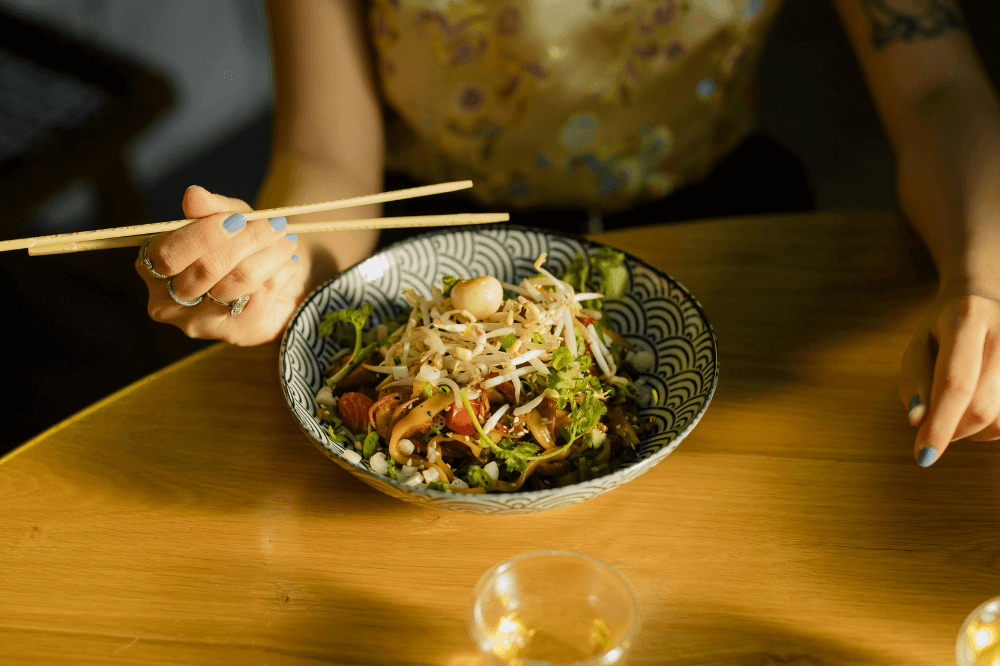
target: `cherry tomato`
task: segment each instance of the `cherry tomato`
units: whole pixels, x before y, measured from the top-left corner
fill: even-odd
[[[468,411],[462,403],[457,404],[453,404],[448,413],[446,424],[448,428],[457,433],[469,436],[476,436],[478,432],[471,420]],[[481,394],[480,398],[469,402],[476,416],[480,421],[486,408],[483,402],[485,397]]]
[[[366,425],[368,421],[368,412],[374,401],[369,397],[359,392],[349,392],[342,395],[338,403],[338,412],[346,427],[355,435],[367,431]]]

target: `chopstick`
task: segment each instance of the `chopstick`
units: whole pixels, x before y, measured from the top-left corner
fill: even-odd
[[[245,214],[247,221],[283,216],[288,216],[360,206],[451,192],[472,187],[472,181],[464,180],[412,188],[327,202],[253,211]],[[21,239],[0,241],[0,252],[11,250],[36,248],[41,245],[60,245],[79,244],[84,241],[98,241],[126,237],[143,237],[138,244],[148,236],[163,232],[176,230],[194,221],[190,219],[53,235]],[[100,249],[104,247],[117,247],[114,245],[80,248],[83,249]],[[68,251],[82,251],[76,249]]]
[[[402,228],[483,224],[495,222],[504,222],[509,220],[509,213],[466,213],[460,214],[375,218],[313,222],[289,223],[285,230],[289,233],[308,233],[365,229]],[[34,256],[68,253],[110,248],[139,246],[154,234],[124,236],[103,239],[66,242],[39,243],[28,248],[29,255]]]

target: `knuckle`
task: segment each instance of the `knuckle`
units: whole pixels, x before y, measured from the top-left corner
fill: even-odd
[[[990,404],[974,401],[967,409],[963,420],[967,423],[969,427],[980,428],[992,422],[996,416],[996,412]]]
[[[974,383],[967,374],[949,373],[942,377],[940,384],[941,392],[944,394],[967,395],[971,394],[975,387]]]
[[[967,410],[967,415],[984,425],[994,422],[1000,413],[1000,396],[994,392],[989,394],[977,395],[970,404]]]
[[[211,337],[197,319],[192,319],[182,326],[179,326],[184,334],[193,339],[207,339]]]
[[[220,260],[212,255],[207,255],[200,258],[190,265],[188,269],[191,273],[191,278],[197,283],[215,283],[224,273],[224,269]]]
[[[176,249],[168,241],[155,248],[150,248],[147,255],[151,260],[155,268],[160,272],[166,275],[176,275],[182,271],[185,267],[182,259]]]
[[[969,297],[965,297],[956,302],[955,310],[955,314],[962,318],[966,318],[975,314],[977,310],[977,308],[975,300]]]
[[[227,282],[231,282],[234,286],[241,286],[255,284],[261,277],[262,271],[251,266],[241,264],[235,267],[227,276]]]
[[[960,324],[981,319],[985,314],[985,304],[982,299],[974,296],[966,296],[956,301],[951,310],[951,317],[955,323]]]
[[[154,321],[162,323],[166,320],[163,304],[159,300],[151,298],[147,305],[147,312],[149,317]]]

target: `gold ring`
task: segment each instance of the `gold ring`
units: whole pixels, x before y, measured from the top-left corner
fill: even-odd
[[[210,292],[206,292],[206,296],[215,303],[230,309],[230,316],[238,316],[244,310],[250,299],[250,295],[245,295],[237,299],[231,303],[227,303],[212,296]]]

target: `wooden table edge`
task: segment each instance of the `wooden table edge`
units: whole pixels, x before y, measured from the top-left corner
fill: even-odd
[[[227,342],[218,342],[156,371],[126,386],[103,398],[65,419],[53,425],[10,451],[0,458],[0,465],[5,464],[30,448],[60,431],[123,397],[164,376],[206,357],[210,356],[230,346]]]

